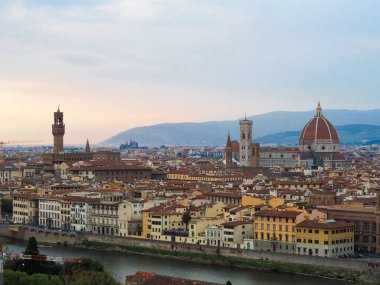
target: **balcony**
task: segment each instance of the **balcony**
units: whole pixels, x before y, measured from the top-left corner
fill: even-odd
[[[176,236],[187,237],[189,235],[189,231],[181,230],[164,230],[163,233],[163,235]]]

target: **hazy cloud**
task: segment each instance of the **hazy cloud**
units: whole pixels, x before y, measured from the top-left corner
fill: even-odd
[[[0,86],[0,96],[38,96],[44,100],[47,114],[58,102],[73,112],[79,127],[91,123],[83,119],[94,111],[100,112],[99,125],[106,121],[111,126],[107,134],[137,125],[168,121],[192,121],[224,119],[238,117],[246,110],[250,114],[276,110],[313,109],[316,101],[321,100],[324,106],[332,108],[376,108],[380,106],[378,74],[380,70],[380,20],[378,14],[380,3],[374,1],[282,0],[255,1],[249,0],[226,1],[222,0],[163,1],[109,0],[102,1],[80,0],[53,1],[45,0],[2,0],[0,4],[0,77],[4,83]],[[79,116],[68,104],[88,103],[87,93],[97,100],[93,110],[86,108]],[[12,109],[15,100],[5,100],[7,109]],[[92,131],[95,140],[103,140],[99,133]],[[24,115],[33,112],[21,104]],[[36,128],[44,128],[42,119],[36,123]],[[18,129],[1,131],[9,136]],[[72,96],[63,96],[59,89]],[[10,119],[1,114],[0,119]],[[80,138],[71,137],[72,142]]]

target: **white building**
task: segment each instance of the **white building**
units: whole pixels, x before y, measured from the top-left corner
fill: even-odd
[[[92,230],[91,221],[91,207],[89,203],[90,200],[87,199],[82,197],[72,197],[71,199],[70,218],[71,225],[71,230],[75,231],[84,232],[89,232]]]
[[[232,221],[234,222],[229,222],[222,224],[222,231],[221,246],[225,247],[236,248],[242,248],[244,239],[254,238],[253,237],[253,222],[251,221]]]
[[[144,204],[142,200],[130,200],[132,201],[125,200],[119,205],[118,212],[119,235],[125,237],[131,235],[137,235],[141,232],[142,228],[141,224],[142,216],[142,211]]]
[[[91,212],[91,216],[92,232],[95,234],[117,236],[119,236],[119,231],[118,214],[119,206],[120,202],[97,201],[99,202],[90,202]]]
[[[49,228],[61,228],[62,224],[61,217],[61,203],[60,198],[48,197],[43,198],[39,199],[39,225],[48,227]]]
[[[205,232],[205,236],[207,245],[214,246],[221,246],[222,232],[221,226],[210,226],[206,228]]]
[[[6,184],[11,182],[15,182],[18,177],[20,176],[19,173],[19,169],[13,165],[11,164],[8,165],[4,164],[2,165],[0,165],[0,184]]]

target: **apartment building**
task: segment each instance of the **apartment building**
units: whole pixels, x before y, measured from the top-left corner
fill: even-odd
[[[97,201],[99,202],[90,202],[92,231],[95,234],[115,236],[119,236],[119,231],[118,214],[120,202]]]
[[[50,228],[61,228],[62,226],[61,213],[61,199],[57,197],[46,197],[42,198],[39,198],[39,225],[44,226]]]
[[[304,212],[281,210],[283,211],[271,210],[263,210],[255,213],[254,226],[254,248],[258,250],[289,253],[294,253],[296,246],[296,225],[304,219]]]
[[[34,225],[38,224],[38,217],[39,213],[38,208],[38,201],[39,203],[38,195],[30,194],[13,194],[13,221],[19,223],[25,224]]]
[[[297,241],[297,248],[296,252],[297,254],[313,256],[334,257],[342,255],[349,255],[354,253],[354,224],[342,221],[328,220],[305,220],[296,225],[297,233],[296,232]]]

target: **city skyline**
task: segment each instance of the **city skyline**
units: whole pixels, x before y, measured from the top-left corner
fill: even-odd
[[[138,126],[170,122],[230,120],[241,118],[245,111],[250,115],[279,110],[301,111],[314,109],[317,101],[321,101],[325,109],[377,109],[380,105],[380,98],[377,94],[379,84],[377,79],[380,47],[378,33],[379,20],[375,12],[377,3],[311,1],[307,3],[271,1],[233,1],[152,2],[130,1],[67,1],[63,4],[56,4],[52,1],[3,1],[0,5],[0,29],[3,39],[0,51],[0,96],[2,100],[1,120],[8,123],[0,126],[1,140],[33,140],[42,138],[45,144],[51,144],[52,114],[60,103],[67,127],[66,144],[84,144],[87,136],[91,143],[97,143],[121,131]]]

